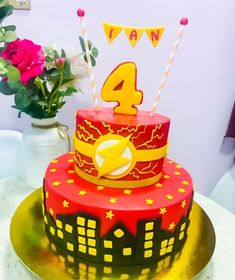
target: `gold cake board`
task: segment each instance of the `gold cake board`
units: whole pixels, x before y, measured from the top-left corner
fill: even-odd
[[[41,208],[41,190],[39,189],[30,194],[20,205],[17,209],[12,218],[10,230],[11,241],[14,249],[19,258],[26,267],[35,275],[44,280],[60,280],[79,279],[83,280],[98,279],[151,279],[184,280],[191,279],[200,273],[207,264],[211,258],[215,247],[215,234],[212,223],[207,215],[201,207],[195,201],[190,216],[190,225],[188,231],[188,237],[181,251],[172,258],[168,257],[160,261],[156,264],[151,264],[149,269],[148,265],[138,266],[139,272],[138,277],[132,275],[133,270],[133,266],[126,267],[124,273],[122,272],[118,277],[113,275],[110,265],[92,264],[87,264],[81,260],[77,265],[77,269],[75,272],[72,267],[65,267],[65,262],[63,257],[59,255],[50,245],[44,227],[44,223]],[[103,268],[103,275],[96,272]],[[114,270],[117,271],[117,265]]]

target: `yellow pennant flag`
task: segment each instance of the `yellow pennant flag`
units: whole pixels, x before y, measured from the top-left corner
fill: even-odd
[[[138,28],[132,27],[134,28],[128,27],[123,27],[124,30],[127,37],[129,41],[133,48],[135,46],[140,39],[143,33],[143,28]]]
[[[158,27],[154,27],[144,28],[145,31],[150,41],[155,48],[158,44],[162,36],[165,29],[165,27],[164,26],[160,26]]]
[[[113,43],[112,42],[119,34],[122,30],[122,27],[118,25],[111,24],[106,22],[103,22],[104,31],[107,39],[109,43]]]

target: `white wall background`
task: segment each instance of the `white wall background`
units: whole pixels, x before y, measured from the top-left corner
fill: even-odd
[[[33,8],[29,11],[15,11],[14,15],[8,19],[8,23],[16,24],[19,38],[29,38],[39,44],[46,44],[54,42],[60,47],[68,48],[80,51],[78,37],[80,33],[80,26],[76,11],[79,6],[86,10],[86,22],[89,29],[89,38],[99,47],[100,53],[95,73],[99,90],[104,80],[113,68],[122,61],[131,60],[136,62],[138,69],[138,87],[144,91],[144,101],[140,108],[150,109],[179,27],[179,21],[182,16],[188,16],[189,24],[186,29],[157,112],[171,117],[170,144],[169,157],[182,164],[191,174],[194,180],[195,190],[208,195],[220,178],[233,162],[235,153],[235,145],[233,140],[222,141],[227,127],[235,96],[235,33],[234,29],[235,7],[235,1],[231,0],[216,1],[212,0],[187,0],[169,1],[150,0],[142,1],[138,0],[100,1],[84,0],[77,1],[73,0],[31,0]],[[102,20],[121,25],[144,26],[166,25],[167,29],[158,47],[154,50],[144,34],[141,40],[133,50],[123,33],[110,45],[106,42],[101,25]],[[16,129],[22,131],[31,121],[26,115],[17,120],[17,112],[10,107],[13,103],[12,97],[0,95],[0,129]],[[68,125],[72,131],[75,125],[74,113],[76,109],[86,106],[92,106],[91,90],[87,79],[83,84],[84,94],[70,99],[59,114],[60,120]]]

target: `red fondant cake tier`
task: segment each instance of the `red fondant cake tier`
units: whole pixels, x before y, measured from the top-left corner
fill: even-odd
[[[160,179],[164,160],[167,150],[167,143],[170,120],[162,115],[156,114],[152,116],[146,111],[139,111],[136,116],[114,114],[111,108],[89,108],[77,111],[76,118],[76,128],[74,137],[75,157],[75,169],[77,174],[86,180],[96,184],[101,184],[107,186],[127,188],[147,186],[156,182]]]
[[[45,207],[44,216],[47,232],[58,244],[70,253],[85,259],[102,262],[115,263],[142,263],[155,260],[172,253],[185,241],[189,222],[188,218],[191,207],[193,192],[193,187],[191,178],[187,171],[176,163],[170,160],[165,160],[162,177],[158,183],[145,187],[132,189],[128,188],[112,188],[94,184],[86,181],[77,175],[74,169],[74,154],[70,153],[62,156],[51,162],[46,172],[44,187],[44,203]],[[122,246],[119,253],[113,248],[117,238],[117,246]]]

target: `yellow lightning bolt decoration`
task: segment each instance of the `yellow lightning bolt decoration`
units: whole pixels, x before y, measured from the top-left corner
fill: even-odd
[[[98,176],[99,177],[100,177],[113,171],[123,166],[131,161],[131,159],[127,158],[121,156],[125,149],[131,137],[131,135],[129,135],[129,136],[118,142],[108,147],[98,151],[97,152],[100,156],[104,158],[104,161],[99,171]]]

